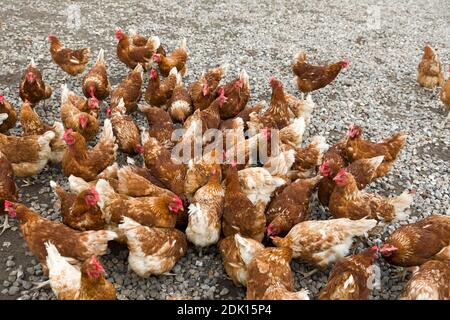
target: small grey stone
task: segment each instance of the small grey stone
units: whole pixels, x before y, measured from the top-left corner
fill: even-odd
[[[222,296],[224,296],[228,294],[229,293],[229,289],[228,288],[224,288],[220,291],[219,295]]]
[[[16,265],[16,263],[14,261],[10,260],[9,259],[6,263],[7,268],[8,267],[12,267]]]
[[[175,276],[175,280],[179,282],[183,282],[184,278],[182,274],[178,274]]]
[[[158,294],[159,293],[154,290],[151,290],[150,293],[149,293],[152,298],[156,298]]]
[[[196,266],[202,267],[203,266],[203,262],[199,260],[198,259],[195,263]]]
[[[20,290],[20,288],[16,286],[11,286],[8,291],[8,294],[11,296],[18,294]]]
[[[26,281],[22,281],[22,287],[27,290],[31,289],[32,285],[30,282]]]

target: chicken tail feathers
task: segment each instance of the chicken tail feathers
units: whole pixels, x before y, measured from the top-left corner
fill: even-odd
[[[247,88],[249,85],[249,78],[248,74],[244,68],[240,73],[239,77],[242,82],[243,80],[243,82]]]
[[[104,141],[104,142],[108,141],[112,141],[113,144],[115,141],[115,137],[113,133],[112,125],[110,119],[105,119],[104,124],[103,130],[102,134],[100,138],[100,141]]]
[[[99,179],[95,187],[99,195],[99,199],[98,204],[99,208],[103,209],[106,205],[107,199],[116,192],[114,190],[111,186],[106,180],[102,179]]]
[[[445,247],[434,256],[437,260],[448,261],[450,260],[450,245],[449,245]]]
[[[83,64],[83,65],[88,63],[90,53],[90,49],[88,48],[85,48],[81,49],[81,58],[80,63]]]
[[[69,185],[69,189],[73,192],[78,194],[85,190],[90,188],[91,187],[90,184],[83,179],[72,175],[70,175],[68,179]]]
[[[67,102],[69,98],[70,93],[70,89],[69,91],[67,84],[62,84],[61,87],[61,104],[63,104]]]
[[[284,143],[290,145],[294,147],[298,147],[301,145],[303,137],[304,132],[306,127],[305,120],[303,117],[299,117],[301,118],[296,118],[293,123],[286,127],[280,130],[280,140]]]
[[[410,207],[410,206],[413,201],[413,195],[406,191],[404,191],[401,195],[394,198],[390,199],[390,203],[394,206],[395,216],[395,217],[394,221],[404,220],[408,218],[409,214],[409,213],[405,212],[406,209]]]
[[[104,53],[104,49],[100,49],[96,62],[97,63],[101,64],[105,64]]]
[[[38,142],[41,147],[42,148],[48,146],[49,146],[50,142],[55,138],[55,133],[52,131],[48,131],[43,134],[43,135],[39,137]]]
[[[156,52],[156,51],[161,45],[160,38],[157,36],[153,36],[149,38],[147,43],[147,47],[149,47],[151,51]]]
[[[311,139],[311,143],[315,145],[315,147],[319,152],[320,156],[322,157],[323,154],[328,150],[330,146],[326,142],[326,138],[323,136],[317,135],[319,136],[315,136]]]
[[[306,61],[306,53],[302,50],[298,52],[297,52],[294,57],[294,64],[299,63],[305,63]]]
[[[170,70],[169,75],[169,76],[173,75],[174,77],[175,75],[175,78],[178,73],[177,69],[178,68],[174,67]]]
[[[178,86],[182,85],[182,78],[181,74],[177,72],[176,77],[176,86]]]
[[[396,133],[396,134],[389,138],[385,140],[384,141],[384,145],[385,144],[389,154],[392,159],[395,159],[406,142],[407,137],[407,133]]]
[[[50,241],[46,241],[48,242],[45,242],[45,247],[47,252],[46,263],[49,270],[54,270],[58,264],[69,264],[63,258],[54,244],[53,245]]]
[[[250,263],[255,254],[264,249],[264,248],[260,243],[255,240],[243,237],[240,234],[236,233],[234,237],[236,246],[238,247],[240,256],[244,263],[247,265]]]
[[[0,125],[8,118],[8,114],[6,113],[0,113]]]
[[[370,166],[372,166],[374,170],[375,171],[383,161],[384,160],[384,156],[382,155],[383,156],[379,156],[367,159],[368,162]]]
[[[55,181],[51,180],[50,182],[50,186],[55,194],[59,197],[59,193],[62,191],[61,188]]]
[[[80,238],[80,240],[88,252],[88,255],[95,255],[100,256],[106,254],[107,249],[108,245],[108,242],[114,240],[118,238],[118,234],[116,232],[109,230],[100,230],[98,231],[89,231],[83,232],[83,234]]]
[[[138,104],[138,108],[141,112],[145,113],[147,111],[151,108],[151,105],[145,104]]]
[[[364,218],[359,220],[352,220],[345,218],[341,221],[345,224],[347,224],[347,232],[352,235],[355,236],[366,236],[370,230],[374,228],[377,224],[377,220]]]
[[[64,134],[64,128],[63,123],[55,121],[53,125],[53,129],[55,133],[55,137],[58,138],[62,138]]]
[[[187,52],[187,42],[186,38],[182,38],[180,41],[180,43],[179,47],[186,50]]]
[[[137,64],[133,71],[133,72],[138,73],[140,74],[141,78],[142,79],[143,79],[143,75],[144,71],[142,65],[143,64],[138,63],[140,64]]]
[[[123,222],[118,226],[120,230],[126,231],[127,230],[135,228],[141,226],[139,223],[128,217],[123,216]]]

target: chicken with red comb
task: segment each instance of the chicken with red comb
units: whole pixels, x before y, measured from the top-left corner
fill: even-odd
[[[102,212],[98,206],[99,195],[95,188],[90,188],[85,190],[78,194],[70,193],[66,192],[62,187],[58,185],[53,180],[49,183],[54,192],[60,200],[61,209],[60,214],[63,219],[63,223],[72,228],[80,231],[93,230],[100,230],[106,228],[106,222],[102,216]]]
[[[435,214],[413,223],[401,226],[392,233],[384,242],[379,251],[386,261],[393,265],[405,267],[409,267],[418,266],[429,260],[441,260],[446,261],[450,260],[450,216]]]
[[[437,86],[441,86],[444,82],[444,74],[442,68],[442,64],[440,60],[431,46],[427,42],[424,47],[424,51],[420,62],[418,66],[417,81],[422,87],[429,88],[433,88]]]
[[[341,218],[346,217],[354,220],[361,219],[365,217],[369,217],[375,219],[387,221],[405,220],[409,214],[405,211],[411,204],[413,200],[413,196],[406,191],[397,197],[385,198],[376,194],[360,191],[357,186],[356,181],[352,174],[345,169],[341,169],[333,179],[336,184],[331,195],[329,202],[330,213],[336,218]]]
[[[338,76],[341,71],[349,66],[349,60],[347,59],[328,65],[313,65],[306,62],[306,54],[303,50],[295,54],[292,70],[294,74],[294,80],[297,85],[297,88],[303,93],[311,92],[323,88],[329,84]]]
[[[113,284],[104,278],[106,274],[103,266],[95,255],[85,260],[80,269],[72,265],[67,261],[67,257],[61,255],[57,247],[51,241],[45,243],[47,255],[45,260],[49,270],[49,279],[50,285],[57,299],[62,300],[116,300],[116,291]]]
[[[83,72],[88,62],[89,58],[89,48],[84,48],[76,50],[71,49],[63,47],[61,41],[54,35],[49,34],[48,39],[50,43],[50,51],[53,62],[59,66],[62,70],[69,74],[73,76],[79,74]]]
[[[390,137],[386,138],[380,142],[376,143],[369,140],[365,140],[363,137],[363,130],[359,125],[352,124],[347,131],[347,136],[345,142],[345,154],[349,161],[353,162],[360,159],[371,158],[377,156],[384,156],[383,162],[377,167],[376,177],[381,177],[387,174],[394,161],[395,161],[406,142],[407,134],[400,132],[396,133]]]

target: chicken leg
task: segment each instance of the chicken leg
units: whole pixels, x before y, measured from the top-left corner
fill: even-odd
[[[22,182],[22,186],[20,187],[27,187],[32,185],[32,184],[29,180],[23,179]]]
[[[50,280],[45,280],[47,281],[39,282],[34,282],[32,283],[36,286],[32,288],[29,290],[33,291],[38,290],[49,285],[50,285]]]
[[[0,235],[2,235],[6,230],[11,228],[11,224],[10,226],[8,219],[8,215],[5,215],[4,223],[1,225],[0,226],[1,228],[2,226],[2,232],[1,230]]]
[[[313,269],[312,271],[308,272],[304,273],[306,272],[300,272],[300,274],[304,277],[301,279],[305,279],[310,277],[319,271],[319,269]]]

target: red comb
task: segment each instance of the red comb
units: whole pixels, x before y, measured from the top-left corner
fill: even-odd
[[[64,134],[65,136],[68,135],[72,134],[73,133],[73,129],[70,128],[66,130]]]
[[[6,201],[5,199],[4,204],[5,209],[11,208],[13,205],[13,203],[7,200]]]
[[[347,68],[348,67],[350,62],[349,62],[348,58],[346,58],[341,62],[343,63],[342,67],[345,68]]]
[[[344,167],[343,169],[339,170],[339,172],[337,173],[335,178],[339,177],[347,173],[347,171]]]
[[[325,163],[324,161],[320,167],[319,166],[319,171],[322,175],[326,173],[327,170],[328,172],[329,168],[329,161],[325,161]]]
[[[140,154],[143,153],[144,149],[142,145],[138,144],[137,144],[135,148],[135,152]]]

